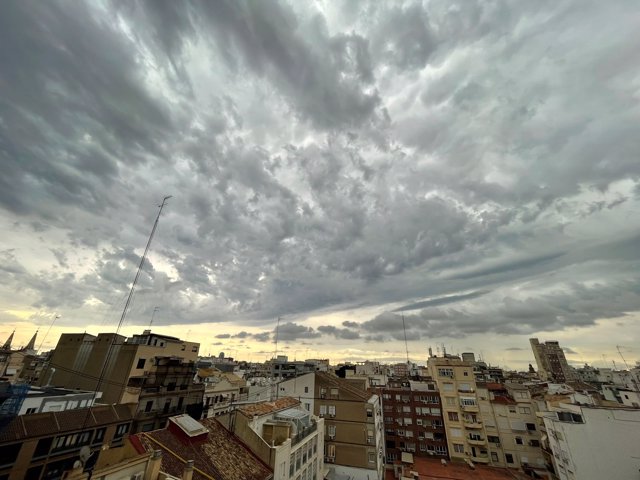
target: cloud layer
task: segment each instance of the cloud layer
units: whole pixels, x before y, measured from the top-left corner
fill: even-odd
[[[154,326],[228,322],[234,327],[211,337],[237,341],[273,341],[275,318],[284,317],[278,335],[283,342],[310,341],[376,343],[402,338],[402,314],[410,339],[457,338],[487,332],[510,336],[587,327],[640,310],[639,263],[640,161],[639,106],[637,2],[489,2],[471,1],[306,3],[229,1],[71,3],[61,0],[36,4],[9,3],[0,17],[0,226],[5,233],[0,241],[0,309],[5,323],[23,319],[44,323],[58,312],[65,327],[116,323],[161,198],[173,194],[161,221],[128,321],[146,326],[155,307]],[[314,315],[378,307],[375,315],[330,323],[309,321]]]

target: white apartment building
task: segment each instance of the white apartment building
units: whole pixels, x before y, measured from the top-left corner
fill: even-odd
[[[324,476],[323,446],[324,442],[324,419],[315,416],[301,406],[299,401],[290,397],[284,397],[276,400],[243,405],[231,413],[229,429],[239,437],[262,461],[270,466],[274,472],[274,480],[322,480]]]
[[[550,411],[539,413],[546,431],[543,437],[543,446],[551,451],[556,475],[561,480],[598,480],[605,479],[628,480],[640,478],[640,409],[599,407],[568,404],[561,404],[550,407]]]

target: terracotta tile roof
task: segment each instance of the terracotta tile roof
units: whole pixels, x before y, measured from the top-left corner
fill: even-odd
[[[93,428],[100,425],[107,425],[130,421],[135,417],[135,404],[119,404],[117,405],[102,405],[93,407],[89,409],[79,409],[56,412],[49,412],[16,416],[0,433],[0,443],[55,434],[80,430],[84,427]]]
[[[505,385],[499,383],[491,382],[486,384],[486,388],[491,391],[501,390],[505,390],[506,389]]]
[[[300,405],[300,401],[291,397],[283,397],[272,401],[267,401],[244,405],[238,408],[240,412],[249,417],[254,416],[261,416],[270,414],[279,411]]]
[[[514,405],[518,403],[515,400],[508,396],[502,395],[497,395],[490,401],[493,403],[507,405]]]
[[[190,459],[194,461],[193,480],[266,480],[272,478],[272,470],[257,457],[234,435],[229,432],[214,418],[207,418],[199,422],[210,431],[205,439],[191,440],[187,437],[180,437],[167,429],[140,433],[130,436],[130,441],[139,450],[141,446],[147,452],[159,449],[163,451],[161,470],[170,475],[180,478],[186,462]]]
[[[326,372],[315,372],[317,381],[318,379],[320,384],[324,384],[338,388],[365,402],[371,398],[371,394],[352,385],[343,379]]]

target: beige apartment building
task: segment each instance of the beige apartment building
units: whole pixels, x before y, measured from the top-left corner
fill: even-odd
[[[112,333],[101,333],[96,336],[85,333],[71,334],[62,334],[46,369],[41,376],[40,383],[49,383],[53,386],[103,392],[102,403],[121,403],[127,394],[126,390],[130,378],[143,376],[154,369],[154,357],[175,357],[187,362],[196,362],[199,348],[198,343],[184,341],[174,337],[152,333],[149,329],[130,338]],[[98,389],[98,380],[105,364],[103,379]]]
[[[382,480],[384,476],[384,462],[385,454],[384,447],[382,410],[380,397],[355,386],[348,381],[326,372],[315,372],[301,377],[287,380],[278,384],[278,394],[291,396],[301,400],[305,409],[310,408],[319,417],[325,420],[324,449],[325,469],[338,476],[342,475],[357,480]]]
[[[545,459],[541,446],[541,432],[537,424],[536,408],[527,387],[520,384],[477,383],[477,388],[482,422],[488,443],[490,459],[490,463],[495,466],[521,469],[528,473],[534,473],[540,476],[546,475]]]
[[[538,374],[541,380],[562,383],[576,380],[577,376],[574,371],[569,365],[567,361],[563,350],[560,346],[558,341],[549,341],[541,343],[537,338],[531,338],[530,343],[538,368]]]
[[[444,357],[429,357],[427,366],[431,377],[436,381],[441,397],[448,449],[451,460],[486,464],[490,463],[487,440],[482,423],[473,366],[473,362],[466,362],[455,356],[448,355]]]

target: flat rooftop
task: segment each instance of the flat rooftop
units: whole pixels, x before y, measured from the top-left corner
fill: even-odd
[[[419,475],[419,480],[528,480],[532,479],[522,473],[512,469],[484,466],[486,465],[476,465],[474,470],[464,463],[446,461],[446,466],[442,464],[440,459],[433,458],[414,457],[414,465],[405,467],[405,477],[412,478],[408,471],[416,471]],[[393,470],[387,470],[385,476],[385,480],[394,480]]]

